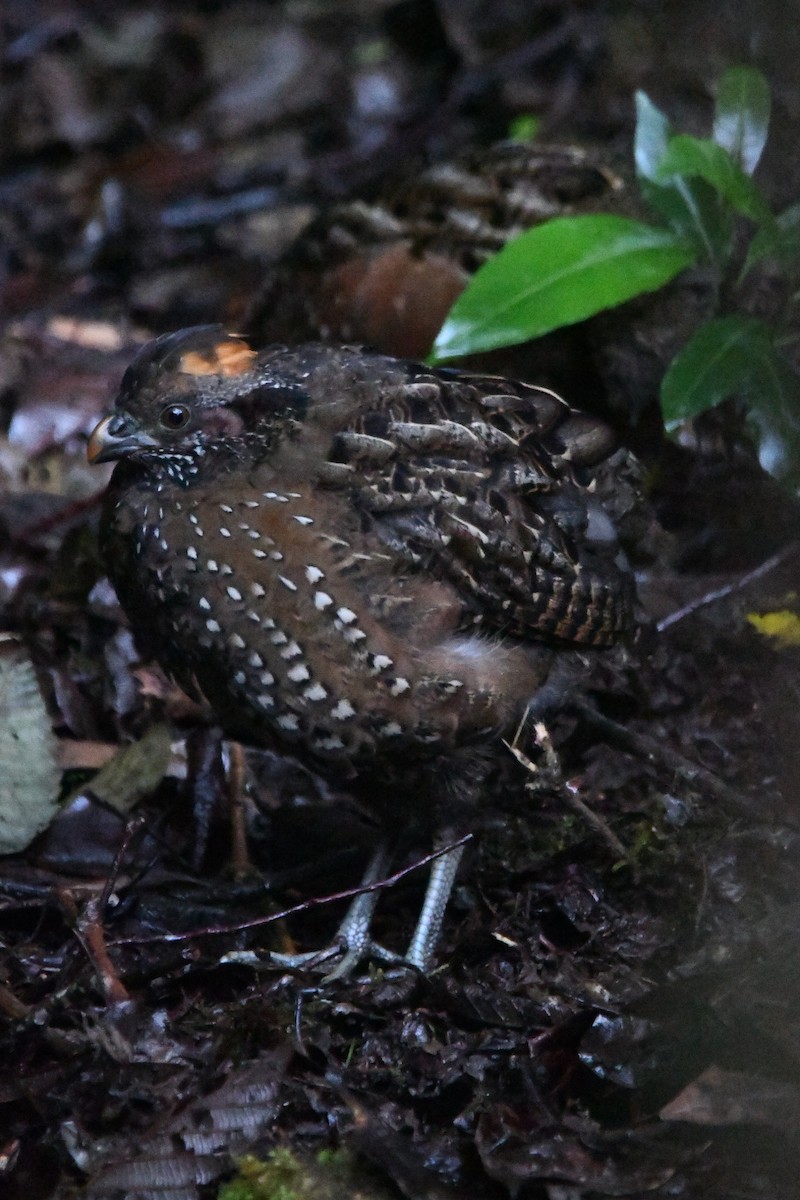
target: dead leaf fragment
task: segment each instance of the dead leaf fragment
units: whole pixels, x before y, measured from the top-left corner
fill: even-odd
[[[163,723],[151,728],[140,741],[119,750],[93,778],[90,785],[92,793],[100,800],[124,815],[141,799],[156,788],[163,778],[169,766],[172,755],[171,737],[168,727]]]
[[[60,775],[57,763],[57,744],[31,661],[13,634],[0,634],[0,854],[20,852],[46,827],[57,811]]]
[[[770,1125],[780,1128],[796,1129],[800,1110],[800,1090],[795,1084],[780,1080],[769,1079],[744,1072],[727,1071],[713,1065],[691,1082],[660,1111],[659,1116],[666,1121],[682,1121],[702,1126],[747,1124]]]
[[[774,640],[779,647],[800,646],[800,615],[789,609],[766,612],[762,614],[753,612],[747,614],[747,620],[759,633]]]

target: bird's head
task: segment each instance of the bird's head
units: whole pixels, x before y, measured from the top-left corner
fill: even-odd
[[[112,411],[99,422],[90,437],[87,449],[88,460],[94,464],[122,459],[178,456],[193,453],[207,444],[238,436],[245,430],[290,414],[300,403],[297,386],[288,380],[284,383],[271,372],[262,368],[258,354],[244,339],[215,326],[196,327],[160,336],[143,347],[126,371]]]

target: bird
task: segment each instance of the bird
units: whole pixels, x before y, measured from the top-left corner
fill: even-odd
[[[226,736],[248,744],[287,751],[335,784],[364,799],[384,832],[364,878],[368,884],[381,876],[391,837],[414,820],[426,827],[438,848],[420,916],[405,955],[395,955],[370,937],[375,891],[359,894],[338,932],[339,963],[330,976],[349,974],[369,954],[429,971],[462,848],[452,838],[476,818],[499,753],[535,698],[548,692],[560,661],[604,652],[633,638],[637,623],[633,574],[617,532],[626,515],[616,500],[625,463],[608,428],[545,388],[323,343],[255,348],[244,338],[213,324],[162,335],[143,346],[125,372],[116,401],[88,439],[89,462],[116,462],[100,516],[102,558],[138,643],[189,689],[206,699]]]
[[[244,316],[244,332],[256,342],[313,340],[362,342],[382,352],[405,357],[426,357],[449,310],[475,271],[516,236],[552,217],[609,211],[635,215],[634,188],[597,153],[573,146],[504,141],[432,165],[388,186],[373,200],[353,199],[325,208],[266,272]],[[534,360],[541,371],[541,347]]]

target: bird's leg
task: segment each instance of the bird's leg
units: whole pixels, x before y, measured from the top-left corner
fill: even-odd
[[[410,966],[424,972],[430,968],[447,904],[464,847],[458,844],[433,860],[422,908],[405,957],[373,940],[370,932],[372,919],[379,895],[378,889],[361,891],[353,900],[330,946],[322,950],[295,954],[271,953],[271,960],[279,965],[294,968],[314,968],[326,964],[339,953],[342,958],[324,978],[325,982],[348,977],[360,962],[372,958],[399,966]],[[388,860],[387,844],[382,842],[371,857],[360,885],[366,889],[382,877]]]
[[[367,957],[373,957],[385,962],[412,966],[425,973],[430,968],[445,912],[464,847],[459,844],[433,860],[421,911],[405,956],[399,955],[373,940],[370,934],[371,921],[379,891],[363,892],[356,897],[338,930],[338,938],[346,943],[347,949],[340,963],[326,976],[326,980],[346,977],[358,963]],[[376,853],[367,868],[362,886],[373,882],[380,877],[386,864],[386,849],[384,844]]]
[[[429,879],[421,911],[404,960],[424,973],[430,968],[435,947],[439,936],[444,915],[457,871],[464,849],[464,845],[456,845],[432,861]]]
[[[399,957],[373,941],[371,934],[372,919],[379,895],[378,889],[363,891],[356,895],[338,929],[335,941],[345,948],[341,960],[325,977],[325,982],[348,977],[358,964],[370,955],[388,961],[394,961]],[[382,840],[371,857],[360,885],[365,888],[374,883],[383,875],[388,860],[387,843]]]
[[[378,890],[364,890],[355,896],[330,945],[319,951],[312,951],[294,954],[271,953],[271,959],[279,965],[296,968],[321,966],[338,954],[342,954],[341,962],[325,977],[326,981],[347,976],[359,962],[372,953],[384,958],[398,958],[388,951],[376,946],[372,941],[370,933],[372,918],[379,894]],[[370,859],[361,882],[361,888],[367,888],[382,876],[387,860],[387,844],[383,840],[376,849]]]

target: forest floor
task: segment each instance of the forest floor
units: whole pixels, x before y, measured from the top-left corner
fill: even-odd
[[[430,977],[373,971],[336,984],[269,964],[269,947],[321,944],[334,928],[375,835],[368,817],[289,758],[247,750],[245,814],[252,871],[231,871],[229,796],[204,715],[136,648],[104,575],[95,540],[104,478],[85,463],[86,438],[112,397],[126,363],[148,335],[216,320],[236,328],[264,274],[313,214],[342,199],[370,197],[395,177],[505,136],[514,118],[534,112],[542,141],[582,142],[618,161],[630,152],[634,88],[643,87],[686,128],[703,130],[717,73],[758,47],[775,96],[775,135],[761,180],[779,206],[797,199],[800,182],[784,154],[800,112],[792,71],[799,50],[770,2],[718,29],[711,4],[669,5],[368,0],[336,4],[92,4],[13,0],[4,7],[0,112],[0,629],[14,635],[0,658],[0,721],[9,719],[15,664],[33,662],[56,736],[63,806],[31,844],[0,859],[0,1192],[11,1200],[213,1197],[239,1171],[229,1197],[395,1197],[478,1200],[628,1196],[787,1200],[800,1195],[800,951],[799,946],[800,648],[762,636],[747,617],[796,606],[800,583],[796,505],[742,456],[685,451],[680,482],[664,480],[671,453],[646,421],[633,433],[674,551],[640,578],[649,628],[624,662],[596,665],[583,706],[556,716],[548,727],[560,764],[558,778],[526,772],[509,753],[468,850]],[[377,905],[379,940],[400,948],[420,900],[425,866],[405,872]],[[428,848],[412,843],[398,869],[415,867]]]

